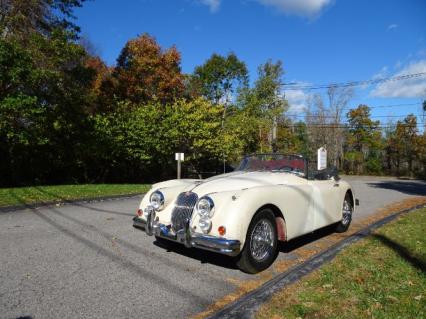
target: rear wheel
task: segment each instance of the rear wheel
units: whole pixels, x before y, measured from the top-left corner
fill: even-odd
[[[253,218],[250,224],[247,232],[245,244],[243,250],[237,258],[236,265],[243,271],[247,273],[256,273],[264,270],[272,264],[276,257],[278,252],[277,245],[277,228],[273,212],[269,209],[261,209]]]
[[[336,227],[335,231],[339,233],[346,232],[348,229],[352,220],[353,208],[352,202],[349,193],[347,193],[344,200],[342,208],[342,219],[336,226]]]

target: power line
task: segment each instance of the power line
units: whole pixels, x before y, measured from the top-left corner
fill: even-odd
[[[300,85],[297,83],[281,83],[285,90],[311,90],[324,89],[338,87],[349,87],[365,85],[375,84],[383,82],[405,80],[425,76],[426,72],[411,74],[402,75],[394,77],[382,78],[368,80],[356,81],[345,82],[339,83],[333,83],[318,85]]]
[[[284,114],[289,117],[302,118],[316,118],[320,116],[323,118],[336,118],[336,116],[330,115],[316,115],[318,114],[306,115],[288,114]],[[412,114],[406,114],[402,115],[383,115],[373,116],[369,116],[369,118],[395,118],[406,117]],[[416,117],[420,117],[420,115],[415,115]]]
[[[406,106],[411,106],[420,105],[423,103],[403,103],[401,104],[395,104],[385,105],[369,106],[370,109],[381,108],[388,108]],[[352,107],[347,107],[349,108],[343,108],[346,109],[350,110],[352,109],[356,109]]]
[[[359,128],[357,127],[359,126],[342,123],[334,124],[325,124],[313,123],[309,124],[303,123],[305,124],[307,128],[322,128],[326,129],[333,128],[333,129],[340,128],[348,129],[355,128]],[[408,127],[418,127],[420,123],[414,124],[398,123],[400,124],[390,125],[386,124],[382,125],[373,125],[374,128],[381,129],[387,129],[396,128],[397,126]],[[291,125],[287,125],[284,127],[295,127],[299,126],[298,123],[295,123]]]

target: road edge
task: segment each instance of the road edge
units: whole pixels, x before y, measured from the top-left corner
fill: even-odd
[[[251,318],[263,303],[265,303],[276,292],[300,279],[318,268],[325,263],[331,260],[342,250],[348,246],[368,236],[371,232],[395,219],[399,216],[421,208],[426,207],[424,203],[392,214],[377,221],[369,225],[332,246],[328,249],[313,256],[301,264],[297,265],[285,272],[276,276],[259,287],[224,307],[207,318],[211,319],[228,318]]]
[[[76,199],[68,200],[64,199],[60,199],[56,201],[39,202],[35,203],[27,204],[16,205],[4,206],[0,207],[0,213],[4,213],[22,210],[28,209],[32,209],[45,207],[49,207],[57,205],[69,205],[81,203],[93,203],[106,201],[113,200],[126,199],[144,195],[146,193],[138,193],[134,194],[127,194],[115,195],[96,197],[92,197]]]

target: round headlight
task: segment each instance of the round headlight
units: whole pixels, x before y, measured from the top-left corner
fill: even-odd
[[[155,191],[151,194],[150,199],[150,205],[156,210],[160,210],[164,204],[164,195],[159,191]]]
[[[212,217],[214,213],[213,209],[214,207],[214,203],[212,199],[210,197],[206,196],[200,199],[197,204],[197,211],[201,218],[210,218]]]

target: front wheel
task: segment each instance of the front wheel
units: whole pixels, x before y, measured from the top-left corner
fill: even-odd
[[[278,254],[277,243],[277,228],[273,212],[269,209],[261,209],[253,218],[250,224],[247,232],[245,244],[243,250],[237,258],[236,264],[244,272],[253,274],[264,270],[272,264]]]
[[[349,193],[347,193],[344,200],[342,208],[342,219],[336,226],[335,231],[339,233],[342,233],[347,231],[349,227],[352,220],[353,208],[352,202]]]

